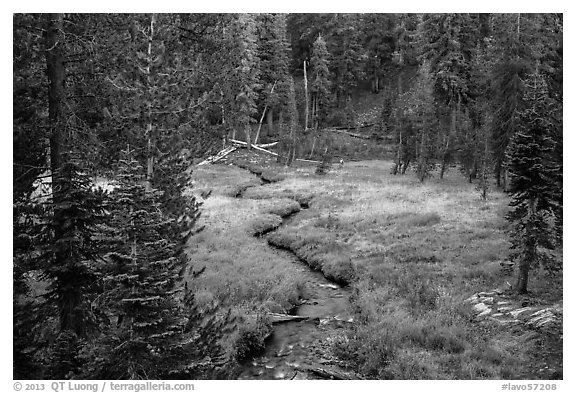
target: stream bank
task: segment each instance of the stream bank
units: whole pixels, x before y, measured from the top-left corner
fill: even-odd
[[[284,216],[281,224],[255,236],[272,249],[279,256],[278,261],[288,261],[296,265],[299,278],[304,284],[302,290],[300,303],[290,314],[301,318],[273,323],[273,333],[265,340],[265,348],[262,353],[241,363],[240,379],[359,379],[360,377],[340,367],[339,362],[331,353],[332,342],[337,335],[341,334],[348,325],[354,322],[350,305],[351,289],[329,280],[324,275],[299,258],[291,250],[275,246],[268,241],[268,237],[281,227],[289,225],[301,211],[295,211]],[[262,172],[243,167],[259,177],[262,186],[275,182],[262,178]],[[310,198],[298,199],[301,209],[307,209],[311,203]],[[247,189],[255,186],[249,186],[237,193],[236,198],[243,198]]]

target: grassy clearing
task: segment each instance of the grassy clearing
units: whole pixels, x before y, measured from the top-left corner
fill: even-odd
[[[199,225],[204,225],[205,229],[191,239],[188,250],[195,270],[206,267],[205,272],[196,278],[189,277],[189,288],[196,290],[199,306],[215,301],[225,306],[232,307],[242,319],[241,327],[230,343],[230,351],[235,351],[240,358],[249,354],[263,345],[263,339],[271,330],[264,316],[267,311],[286,313],[298,303],[301,287],[294,264],[282,259],[287,257],[268,247],[265,242],[253,236],[279,226],[282,216],[299,209],[299,204],[293,200],[284,198],[252,199],[234,198],[238,190],[260,183],[256,176],[234,166],[212,165],[196,168],[194,172],[194,193],[199,194],[212,189],[212,195],[204,201]]]
[[[199,186],[205,180],[217,195],[207,200],[205,206],[209,213],[207,229],[197,237],[193,257],[209,266],[201,281],[206,298],[216,297],[254,315],[264,307],[271,310],[286,310],[297,300],[299,284],[288,263],[279,267],[273,262],[278,257],[252,237],[255,222],[263,225],[296,209],[296,203],[310,205],[286,225],[267,237],[270,244],[291,250],[299,257],[334,281],[351,284],[354,289],[353,303],[356,313],[354,326],[333,339],[333,351],[352,368],[370,378],[425,379],[485,379],[544,378],[533,365],[538,353],[548,353],[548,358],[538,362],[538,367],[562,368],[562,359],[549,348],[547,339],[535,337],[521,328],[513,329],[495,324],[477,322],[464,299],[477,292],[497,288],[506,289],[515,278],[502,272],[499,263],[508,257],[509,247],[505,215],[508,198],[495,190],[487,202],[481,201],[477,192],[456,170],[450,170],[443,180],[433,178],[422,185],[413,175],[395,176],[389,174],[391,163],[379,161],[345,163],[344,168],[331,171],[327,176],[314,175],[314,167],[301,167],[282,172],[282,181],[246,189],[243,200],[229,198],[229,191],[252,181],[247,172],[240,173],[236,168],[214,166],[197,174]],[[532,278],[533,298],[516,300],[551,304],[562,299],[562,280],[537,273]]]
[[[534,355],[534,341],[522,333],[501,327],[478,323],[463,300],[475,292],[497,288],[506,289],[515,279],[502,273],[499,262],[507,258],[509,245],[504,215],[507,210],[507,196],[495,191],[487,202],[482,202],[476,190],[454,169],[441,180],[434,178],[423,184],[409,174],[404,176],[389,175],[390,163],[375,161],[345,163],[345,168],[333,171],[327,176],[315,176],[312,168],[300,169],[280,183],[267,185],[264,191],[257,187],[248,190],[248,194],[272,196],[301,193],[315,196],[307,210],[301,212],[291,224],[270,235],[269,242],[276,246],[291,249],[302,259],[334,281],[352,284],[356,290],[354,300],[358,325],[334,341],[333,348],[350,366],[368,377],[410,379],[449,379],[530,378],[527,366]],[[545,286],[562,286],[558,281],[541,274],[535,276],[533,290],[536,296],[546,291]],[[556,295],[547,295],[547,301],[558,301],[562,294],[556,290]]]

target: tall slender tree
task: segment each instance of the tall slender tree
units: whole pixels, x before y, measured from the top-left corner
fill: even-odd
[[[554,106],[548,94],[546,83],[540,74],[531,74],[527,80],[524,96],[527,106],[519,115],[518,128],[507,150],[508,168],[511,176],[510,191],[512,198],[510,204],[513,209],[506,218],[514,225],[512,236],[512,258],[518,262],[519,269],[516,290],[520,293],[527,293],[528,287],[529,271],[535,267],[542,265],[550,269],[555,269],[557,263],[548,251],[554,248],[555,228],[558,224],[557,209],[557,194],[556,180],[558,168],[551,157],[554,148],[552,136],[554,123],[550,120],[550,115],[554,110]]]
[[[310,90],[312,98],[311,106],[312,110],[313,127],[317,128],[323,124],[327,115],[330,102],[330,91],[331,87],[329,65],[329,55],[325,40],[319,35],[312,48],[311,67],[311,83]]]
[[[252,126],[256,121],[254,117],[257,111],[258,90],[260,89],[260,60],[258,57],[256,27],[256,23],[253,15],[249,14],[239,14],[235,19],[230,32],[231,36],[235,39],[237,46],[232,55],[232,60],[235,66],[234,75],[236,80],[233,84],[233,90],[235,94],[235,100],[233,113],[236,115],[235,124],[237,128],[243,131],[250,150],[252,139]]]

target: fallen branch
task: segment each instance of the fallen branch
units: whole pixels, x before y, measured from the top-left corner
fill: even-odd
[[[302,321],[310,319],[308,318],[310,317],[302,316],[296,316],[284,314],[274,313],[268,313],[268,317],[270,318],[270,321],[272,324],[279,323],[297,321]]]
[[[256,150],[262,151],[269,154],[276,156],[278,156],[278,154],[265,149],[256,145],[252,144],[250,146]],[[247,147],[248,145],[246,142],[240,141],[233,139],[229,139],[230,142],[241,145],[243,147]]]
[[[265,114],[268,109],[268,105],[266,104],[263,111],[262,116],[260,120],[258,129],[255,137],[254,142],[257,143],[260,132]],[[270,94],[272,94],[276,85],[277,81],[275,81],[271,89]]]
[[[335,129],[325,129],[322,131],[327,131],[340,133],[352,136],[358,138],[363,139],[367,139],[365,140],[371,139],[371,137],[359,134],[341,130]]]
[[[320,164],[321,163],[320,161],[304,159],[297,159],[299,158],[295,159],[296,161],[307,162],[316,164]]]
[[[272,147],[278,144],[280,142],[271,142],[273,143],[263,144],[257,144],[253,145],[261,148],[263,148]]]
[[[216,155],[208,157],[207,159],[198,164],[198,166],[209,164],[212,164],[220,160],[237,149],[238,148],[234,146],[230,146],[217,153]]]
[[[320,367],[319,366],[299,365],[292,365],[293,368],[298,371],[306,372],[310,372],[315,374],[323,378],[335,380],[354,380],[365,379],[360,376],[354,373],[334,370]]]

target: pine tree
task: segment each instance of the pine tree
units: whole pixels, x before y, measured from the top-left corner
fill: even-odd
[[[416,169],[417,175],[421,182],[428,178],[434,166],[435,148],[434,140],[436,135],[437,127],[434,104],[433,91],[433,82],[429,64],[425,62],[420,68],[417,80],[412,88],[397,99],[393,113],[396,118],[394,130],[397,138],[398,148],[397,159],[392,173],[405,172],[411,160],[415,159],[417,163]]]
[[[251,127],[256,121],[253,116],[257,113],[257,107],[258,91],[260,87],[260,61],[257,50],[256,24],[253,15],[249,14],[239,14],[234,22],[231,31],[232,37],[235,39],[237,47],[232,55],[232,60],[235,66],[234,75],[235,80],[233,84],[235,95],[234,113],[236,117],[235,122],[236,127],[244,132],[249,149],[251,146],[252,140]]]
[[[85,348],[82,358],[86,365],[78,375],[86,378],[147,379],[197,377],[224,365],[224,353],[220,344],[223,335],[230,332],[233,321],[229,313],[223,316],[217,314],[222,312],[216,307],[198,311],[193,300],[193,294],[185,291],[181,284],[182,273],[190,267],[190,260],[182,250],[190,237],[193,223],[188,220],[178,220],[163,212],[160,193],[156,190],[146,191],[144,184],[144,172],[142,167],[134,158],[134,152],[128,149],[123,152],[118,178],[121,185],[111,194],[110,207],[113,219],[110,223],[106,273],[104,281],[104,292],[98,304],[105,315],[101,334]]]
[[[557,210],[557,188],[555,183],[558,169],[550,158],[554,148],[551,136],[553,124],[550,119],[550,114],[554,109],[549,97],[546,84],[541,75],[532,73],[526,83],[524,98],[528,107],[519,114],[518,129],[513,138],[507,151],[508,168],[511,176],[510,192],[513,196],[510,205],[513,209],[506,218],[514,225],[512,236],[512,259],[518,261],[519,270],[516,290],[520,293],[527,293],[529,273],[531,269],[540,265],[552,270],[558,268],[550,252],[554,247],[554,230],[559,221],[555,214]]]
[[[111,194],[113,218],[110,226],[115,229],[115,245],[107,257],[113,262],[113,266],[106,276],[106,309],[112,309],[108,317],[116,320],[109,333],[104,336],[102,349],[109,351],[107,358],[98,373],[121,379],[154,379],[166,372],[166,365],[162,363],[176,341],[183,321],[175,296],[175,283],[181,268],[176,243],[165,235],[174,221],[161,213],[158,191],[153,190],[147,192],[143,184],[143,169],[133,156],[133,151],[126,151],[121,164],[119,178],[120,186]]]
[[[284,110],[285,116],[282,117],[286,120],[286,125],[282,125],[286,130],[282,139],[281,148],[282,150],[287,151],[287,156],[284,163],[287,165],[291,165],[295,158],[298,145],[299,133],[298,110],[297,112],[294,81],[290,76],[289,89],[289,104]],[[279,159],[280,161],[280,154]]]
[[[260,95],[264,105],[260,106],[264,108],[269,134],[273,134],[273,122],[275,113],[280,114],[289,103],[289,70],[290,48],[286,34],[286,16],[283,14],[257,14],[258,57],[260,61],[260,69],[261,73],[260,77],[262,88]]]
[[[430,60],[434,82],[434,90],[437,102],[441,109],[448,112],[444,115],[448,120],[446,131],[441,138],[441,165],[440,178],[442,178],[447,166],[452,159],[455,149],[454,142],[457,132],[459,115],[470,99],[469,94],[470,60],[475,43],[471,33],[472,23],[469,14],[436,14],[426,16],[420,33],[424,51],[423,56]]]
[[[47,298],[48,303],[53,303],[58,307],[60,331],[70,330],[81,337],[85,337],[95,324],[94,316],[88,304],[97,291],[96,285],[99,277],[98,266],[100,262],[99,243],[97,239],[98,227],[106,217],[105,207],[102,193],[92,191],[90,178],[82,171],[77,158],[64,157],[64,165],[54,174],[59,180],[53,191],[60,197],[51,204],[52,213],[48,220],[49,227],[55,230],[45,231],[44,246],[41,256],[42,264],[42,277],[50,283]],[[59,236],[54,236],[57,229]]]
[[[331,87],[329,65],[329,55],[325,40],[319,35],[313,45],[311,59],[310,63],[311,67],[311,87],[312,103],[311,101],[312,110],[313,128],[318,128],[324,124],[327,115],[330,99],[330,91]]]
[[[357,86],[357,82],[364,77],[364,64],[366,60],[366,56],[362,47],[359,32],[360,19],[355,14],[335,14],[332,19],[331,24],[331,28],[327,36],[328,50],[331,55],[330,68],[334,76],[333,85],[333,89],[335,93],[337,107],[340,108],[346,107],[351,98],[352,89]]]
[[[495,60],[491,78],[493,82],[491,100],[493,113],[491,146],[495,162],[495,174],[497,186],[507,188],[506,174],[504,170],[506,150],[510,140],[516,132],[519,125],[519,113],[525,109],[523,97],[524,93],[524,81],[529,73],[533,70],[534,62],[537,57],[536,45],[532,37],[541,34],[535,32],[537,21],[534,17],[523,14],[499,14],[494,16],[494,44],[491,50],[491,55]]]

